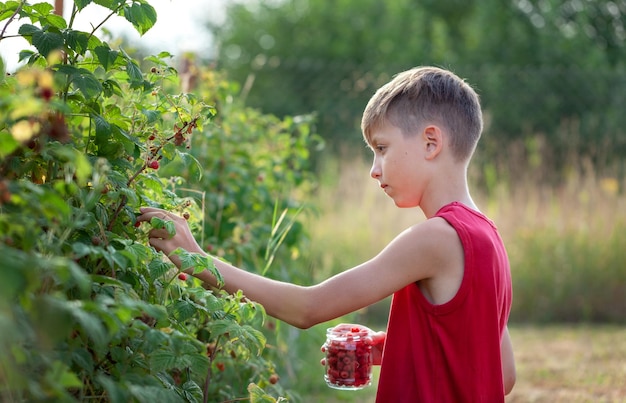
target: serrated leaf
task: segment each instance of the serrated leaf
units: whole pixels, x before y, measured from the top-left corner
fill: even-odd
[[[73,30],[69,29],[64,34],[66,39],[66,43],[69,48],[74,50],[79,54],[84,54],[88,48],[89,42],[91,35],[85,32]]]
[[[194,269],[194,274],[200,273],[204,270],[208,270],[216,279],[219,287],[223,285],[223,278],[213,262],[212,257],[203,255],[196,253],[191,253],[179,248],[171,253],[177,255],[181,261],[181,270],[185,271],[186,270],[192,268]]]
[[[84,96],[88,99],[94,98],[102,92],[102,87],[99,81],[89,70],[83,69],[78,69],[78,73],[74,75],[70,78],[72,83],[79,89]]]
[[[108,71],[110,66],[111,68],[117,59],[120,53],[118,51],[110,49],[110,47],[103,45],[104,46],[99,46],[94,49],[94,53],[105,70]]]
[[[148,30],[152,28],[156,22],[157,16],[155,9],[150,5],[146,3],[134,3],[130,6],[124,7],[123,12],[124,17],[132,24],[141,35],[145,34]]]
[[[160,331],[155,329],[148,329],[144,334],[142,338],[143,343],[141,348],[148,354],[152,353],[155,350],[162,347],[165,344],[168,337],[167,335]]]
[[[178,300],[171,304],[169,308],[171,312],[173,317],[180,322],[183,322],[188,319],[196,315],[196,309],[189,301],[185,300]]]
[[[20,26],[18,30],[18,34],[23,36],[27,38],[32,45],[32,36],[36,33],[41,31],[42,30],[38,27],[34,25],[30,24],[24,24]]]
[[[190,354],[188,356],[189,366],[192,372],[200,374],[206,374],[210,366],[210,361],[206,355],[202,354]]]
[[[199,402],[203,400],[203,392],[199,385],[192,381],[186,381],[180,388],[186,401],[193,402]]]
[[[63,17],[53,14],[47,14],[43,20],[52,26],[58,29],[66,29],[67,27],[67,23]]]
[[[74,0],[74,2],[79,11],[86,7],[88,5],[93,1],[91,0]]]
[[[150,359],[149,361],[152,371],[156,372],[168,370],[176,367],[177,363],[177,356],[170,351],[158,350],[160,351],[156,351],[150,355]]]
[[[157,260],[155,259],[150,262],[148,266],[148,271],[149,269],[150,276],[153,281],[161,277],[168,272],[171,268],[171,266],[161,260]]]
[[[42,56],[47,58],[50,53],[55,50],[62,48],[64,44],[63,36],[58,32],[52,32],[48,30],[38,30],[32,34],[32,44],[39,52]]]
[[[121,87],[117,81],[109,79],[106,80],[102,82],[102,83],[104,95],[107,97],[112,97],[110,96],[114,95],[122,96],[122,91]]]
[[[154,123],[160,119],[161,113],[158,111],[152,110],[142,109],[142,113],[147,119],[147,123],[150,124]]]
[[[256,354],[259,356],[265,347],[267,340],[263,333],[249,325],[243,325],[241,328],[240,338],[241,336],[247,342],[245,343],[249,350],[256,350]]]
[[[250,383],[247,388],[249,395],[250,403],[276,403],[276,399],[269,395],[261,388],[257,385],[253,383]]]
[[[52,4],[44,2],[40,2],[42,3],[36,3],[31,6],[34,11],[41,16],[46,16],[51,13],[54,9],[54,7]]]
[[[143,75],[139,67],[134,60],[133,60],[129,58],[127,61],[126,66],[126,71],[129,77],[130,82],[135,84],[142,83],[143,83]]]
[[[176,233],[175,225],[173,221],[169,220],[164,220],[160,218],[157,217],[153,217],[150,222],[150,223],[154,229],[161,229],[165,228],[169,236],[173,237]]]
[[[152,254],[151,249],[145,245],[141,244],[135,242],[129,245],[124,250],[128,252],[133,256],[135,260],[144,261],[148,259]]]

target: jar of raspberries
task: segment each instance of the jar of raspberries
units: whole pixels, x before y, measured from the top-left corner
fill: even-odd
[[[356,390],[361,389],[371,384],[372,370],[372,364],[371,345],[369,336],[372,331],[364,326],[341,324],[327,330],[327,338],[321,350],[326,353],[325,362],[325,374],[324,378],[328,386],[332,388],[346,390]]]

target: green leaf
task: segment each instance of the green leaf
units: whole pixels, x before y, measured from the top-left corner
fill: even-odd
[[[154,123],[158,121],[161,115],[161,112],[153,110],[143,109],[142,108],[142,113],[147,119],[147,123],[150,124]]]
[[[97,348],[103,347],[107,341],[107,335],[108,333],[104,327],[98,316],[99,313],[92,314],[84,310],[83,309],[83,304],[79,301],[67,301],[67,308],[69,312],[83,328],[87,334],[94,343]]]
[[[83,386],[81,381],[69,368],[66,364],[60,361],[56,360],[52,364],[51,368],[49,368],[45,375],[46,382],[50,385],[54,385],[55,387],[68,388],[72,388],[79,387]]]
[[[36,33],[41,31],[42,30],[38,27],[34,25],[30,24],[22,24],[18,30],[18,34],[23,36],[24,37],[32,44],[32,36]]]
[[[170,220],[164,220],[160,218],[156,217],[153,217],[150,222],[150,223],[154,229],[161,229],[165,228],[169,236],[172,237],[176,234],[176,231],[174,222]]]
[[[73,348],[71,351],[71,361],[75,364],[81,369],[91,375],[93,375],[94,366],[94,362],[92,354],[84,348]]]
[[[74,4],[75,4],[79,11],[81,10],[91,3],[92,3],[92,0],[74,0]]]
[[[19,147],[20,143],[15,140],[12,135],[5,131],[1,131],[0,134],[0,157],[3,158],[10,154]]]
[[[133,60],[132,59],[128,59],[126,65],[126,70],[130,80],[131,84],[139,84],[143,83],[143,75],[140,68],[137,63]]]
[[[165,350],[159,350],[150,355],[150,364],[152,371],[157,372],[171,369],[176,367],[177,363],[177,356],[173,352]]]
[[[130,6],[124,7],[123,12],[124,17],[132,24],[141,35],[145,34],[148,30],[152,28],[156,22],[157,16],[155,9],[151,5],[144,3],[134,3]]]
[[[79,90],[80,90],[87,99],[94,98],[102,92],[102,87],[98,79],[89,70],[68,65],[62,65],[58,67],[58,73],[67,75],[67,81],[74,85]]]
[[[155,350],[162,347],[166,342],[168,338],[166,334],[159,330],[153,329],[148,329],[144,334],[142,339],[143,343],[142,345],[142,349],[145,353],[150,354]]]
[[[196,306],[189,301],[185,299],[181,299],[176,301],[170,305],[169,309],[173,317],[180,322],[183,322],[192,317],[196,316]]]
[[[93,118],[95,125],[96,136],[97,142],[104,142],[110,136],[111,132],[111,126],[104,116],[100,115],[93,116]]]
[[[41,16],[47,16],[53,12],[54,8],[54,6],[50,3],[42,2],[40,3],[36,3],[31,6],[33,11],[34,11]]]
[[[63,29],[67,28],[67,23],[63,17],[55,14],[49,14],[42,18],[42,21],[44,21],[48,24],[58,29]]]
[[[103,45],[95,48],[94,53],[105,70],[108,71],[110,67],[112,67],[117,59],[120,53],[117,51],[113,50],[107,45]]]
[[[250,403],[276,403],[276,399],[269,395],[260,387],[256,384],[250,383],[247,388],[249,395]]]
[[[155,259],[150,262],[148,266],[148,271],[149,269],[150,276],[153,281],[158,279],[161,277],[171,269],[171,265],[159,259]]]
[[[192,372],[200,374],[206,374],[209,368],[211,363],[207,356],[203,354],[191,354],[187,355],[188,360],[189,362],[189,366]]]
[[[84,55],[88,48],[91,35],[85,32],[73,30],[69,30],[65,31],[64,35],[66,39],[66,43],[69,48],[75,51],[79,54]]]
[[[52,51],[63,48],[64,42],[63,37],[61,34],[56,28],[55,32],[48,30],[39,30],[35,31],[32,35],[32,44],[39,52],[43,57],[47,57]]]
[[[107,394],[107,400],[111,402],[118,403],[126,402],[130,401],[128,394],[122,382],[117,381],[102,373],[96,376],[96,381],[106,390]]]
[[[188,153],[182,152],[176,150],[177,154],[183,162],[184,166],[188,169],[190,177],[194,180],[198,181],[202,178],[203,172],[203,168],[199,161],[192,155]]]
[[[79,69],[78,74],[73,75],[71,78],[72,83],[82,92],[85,98],[89,99],[97,97],[102,91],[102,87],[99,81],[89,70],[83,69]]]
[[[114,95],[122,96],[122,90],[120,85],[117,81],[109,79],[102,81],[103,90],[106,97],[110,97]]]
[[[200,273],[204,270],[207,270],[216,278],[218,286],[221,287],[224,283],[223,277],[214,264],[211,256],[206,256],[196,253],[191,253],[179,248],[171,253],[177,255],[181,261],[181,270],[186,270],[192,268],[194,269],[194,274]]]
[[[191,402],[199,402],[203,400],[203,391],[199,385],[192,381],[186,381],[180,388],[183,395],[186,401]],[[205,372],[207,371],[202,371]]]

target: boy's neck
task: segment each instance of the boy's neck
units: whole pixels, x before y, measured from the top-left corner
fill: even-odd
[[[430,188],[425,194],[429,194],[420,202],[420,207],[427,218],[431,218],[443,207],[453,202],[459,202],[474,210],[479,211],[470,194],[465,173],[454,176],[446,175],[434,180],[435,186]]]

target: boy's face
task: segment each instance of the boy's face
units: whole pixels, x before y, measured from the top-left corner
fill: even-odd
[[[371,177],[377,180],[380,186],[388,196],[392,198],[398,207],[419,207],[426,184],[425,175],[426,164],[425,155],[427,147],[420,133],[405,135],[398,127],[387,124],[373,131],[369,144],[374,154],[373,163],[370,172]]]

